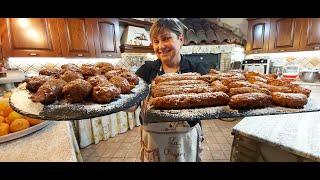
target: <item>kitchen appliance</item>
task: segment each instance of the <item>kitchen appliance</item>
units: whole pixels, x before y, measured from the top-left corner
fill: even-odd
[[[299,75],[299,66],[297,65],[286,65],[288,66],[284,66],[283,71],[283,77],[289,79],[294,79],[298,77]]]
[[[268,59],[245,59],[242,64],[242,69],[245,71],[256,71],[265,74],[269,74],[270,72],[270,60]]]
[[[299,73],[299,77],[302,81],[307,82],[313,83],[314,82],[318,81],[319,77],[320,77],[320,73],[319,70],[303,70]]]

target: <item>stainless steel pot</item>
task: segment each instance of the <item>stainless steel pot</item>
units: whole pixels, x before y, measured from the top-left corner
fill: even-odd
[[[305,71],[301,71],[299,75],[299,77],[302,81],[306,82],[310,82],[312,83],[318,80],[320,76],[319,73],[319,71],[317,70],[307,70]]]

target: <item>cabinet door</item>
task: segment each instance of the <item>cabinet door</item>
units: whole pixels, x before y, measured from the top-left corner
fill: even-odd
[[[319,50],[320,48],[320,18],[306,18],[308,19],[304,19],[303,23],[301,39],[300,44],[300,49],[298,50]]]
[[[57,28],[57,19],[41,18],[5,18],[5,31],[2,37],[3,39],[3,57],[18,56],[22,57],[33,56],[61,56],[61,50]]]
[[[93,20],[95,45],[96,53],[97,58],[98,57],[107,57],[112,58],[121,56],[120,49],[119,24],[119,23],[118,19],[114,18],[99,18]]]
[[[246,46],[246,52],[249,53],[260,53],[267,52],[268,48],[268,44],[270,27],[270,18],[260,18],[262,19],[258,19],[250,20],[248,23],[248,40]]]
[[[269,45],[269,52],[275,52],[292,51],[296,51],[299,49],[299,45],[301,33],[301,29],[303,20],[302,19],[294,18],[275,18],[271,20],[271,29]]]
[[[95,57],[95,53],[93,37],[93,31],[92,26],[90,23],[89,19],[83,18],[67,18],[63,19],[59,19],[59,32],[62,50],[63,56],[68,57]]]

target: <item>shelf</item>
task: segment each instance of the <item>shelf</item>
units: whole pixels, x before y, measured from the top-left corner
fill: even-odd
[[[119,24],[122,25],[128,26],[128,25],[132,26],[141,27],[145,28],[149,30],[152,25],[152,23],[147,21],[143,21],[135,19],[129,18],[119,18]]]
[[[124,44],[120,46],[120,49],[121,53],[154,53],[152,46],[144,46],[132,45]]]

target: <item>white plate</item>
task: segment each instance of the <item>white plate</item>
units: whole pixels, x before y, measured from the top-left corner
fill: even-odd
[[[2,143],[16,139],[20,138],[27,135],[40,130],[41,129],[45,127],[52,122],[50,121],[45,121],[43,122],[38,124],[30,127],[26,129],[13,133],[7,134],[9,135],[0,136],[0,143]]]

